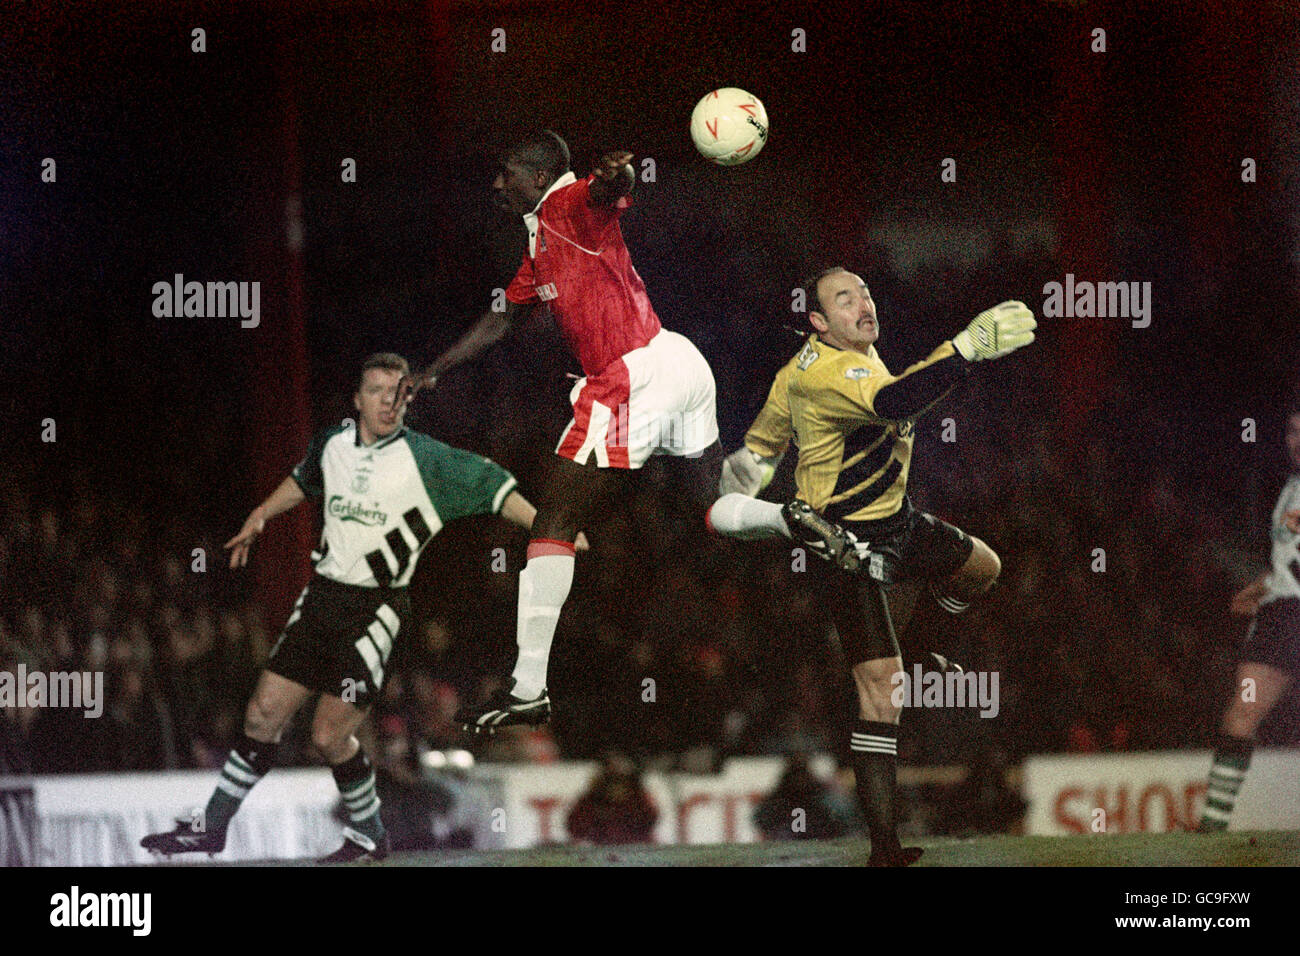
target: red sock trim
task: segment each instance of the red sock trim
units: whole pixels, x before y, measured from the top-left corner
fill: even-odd
[[[572,557],[576,555],[576,548],[573,542],[569,542],[556,539],[533,539],[528,545],[526,556],[530,561],[534,557],[559,555]]]

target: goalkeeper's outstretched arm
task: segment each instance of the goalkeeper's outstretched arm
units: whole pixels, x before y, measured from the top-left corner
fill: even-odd
[[[962,332],[952,339],[956,351],[969,362],[1003,357],[1020,348],[1033,342],[1036,323],[1032,312],[1024,303],[1017,301],[1005,301],[979,314]]]
[[[724,460],[719,485],[719,496],[706,515],[706,523],[712,532],[743,540],[792,536],[784,519],[782,506],[773,502],[759,501],[757,497],[771,481],[790,443],[793,431],[786,392],[788,368],[778,373],[763,409],[746,434],[744,444]]]
[[[876,393],[872,406],[874,412],[882,418],[902,421],[920,416],[966,377],[971,362],[1002,357],[1033,342],[1036,322],[1027,306],[1017,301],[1007,301],[981,313],[952,340],[951,347],[946,343],[924,360],[910,367],[895,380]]]
[[[918,417],[940,400],[967,377],[969,365],[947,342],[943,344],[928,357],[905,370],[898,378],[886,385],[877,392],[872,403],[872,411],[881,418],[896,421],[901,421]]]

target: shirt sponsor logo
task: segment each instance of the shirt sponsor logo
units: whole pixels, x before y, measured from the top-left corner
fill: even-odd
[[[847,379],[854,380],[859,380],[864,379],[870,376],[871,372],[870,368],[860,368],[845,369],[844,375]]]
[[[328,500],[327,513],[343,521],[349,521],[359,523],[369,527],[383,527],[387,522],[387,513],[377,509],[368,509],[359,503],[348,501],[340,495],[334,495]]]

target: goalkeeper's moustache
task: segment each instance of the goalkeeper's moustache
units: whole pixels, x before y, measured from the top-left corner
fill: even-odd
[[[1038,326],[1032,312],[1023,302],[1012,300],[1003,302],[978,314],[972,322],[952,340],[956,350],[966,361],[975,361],[1000,358],[1034,341],[1034,329]]]

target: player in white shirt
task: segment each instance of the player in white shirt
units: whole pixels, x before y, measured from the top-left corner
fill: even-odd
[[[312,742],[330,764],[350,818],[343,846],[321,862],[381,859],[389,852],[372,768],[355,735],[382,686],[385,667],[395,641],[411,617],[406,589],[421,551],[447,522],[473,514],[497,514],[528,530],[537,512],[515,489],[515,477],[488,459],[451,447],[403,426],[405,407],[395,405],[398,384],[410,372],[405,358],[382,352],[364,361],[354,400],[358,421],[316,433],[304,458],[274,492],[248,516],[240,532],[226,544],[232,569],[246,565],[250,548],[269,520],[310,498],[320,500],[325,518],[321,544],[313,556],[314,570],[268,660],[246,709],[243,737],[230,754],[204,813],[170,831],[144,837],[141,846],[159,853],[220,852],[225,847],[227,827],[252,787],[274,766],[276,747],[291,718],[310,700],[318,698],[311,729]],[[576,549],[587,547],[581,535]]]
[[[1207,786],[1206,805],[1198,828],[1202,833],[1226,830],[1248,768],[1258,727],[1300,673],[1300,408],[1295,408],[1286,421],[1285,443],[1294,471],[1285,484],[1273,510],[1271,524],[1271,559],[1269,569],[1235,595],[1230,606],[1233,613],[1253,617],[1240,652],[1233,692],[1222,718]]]

